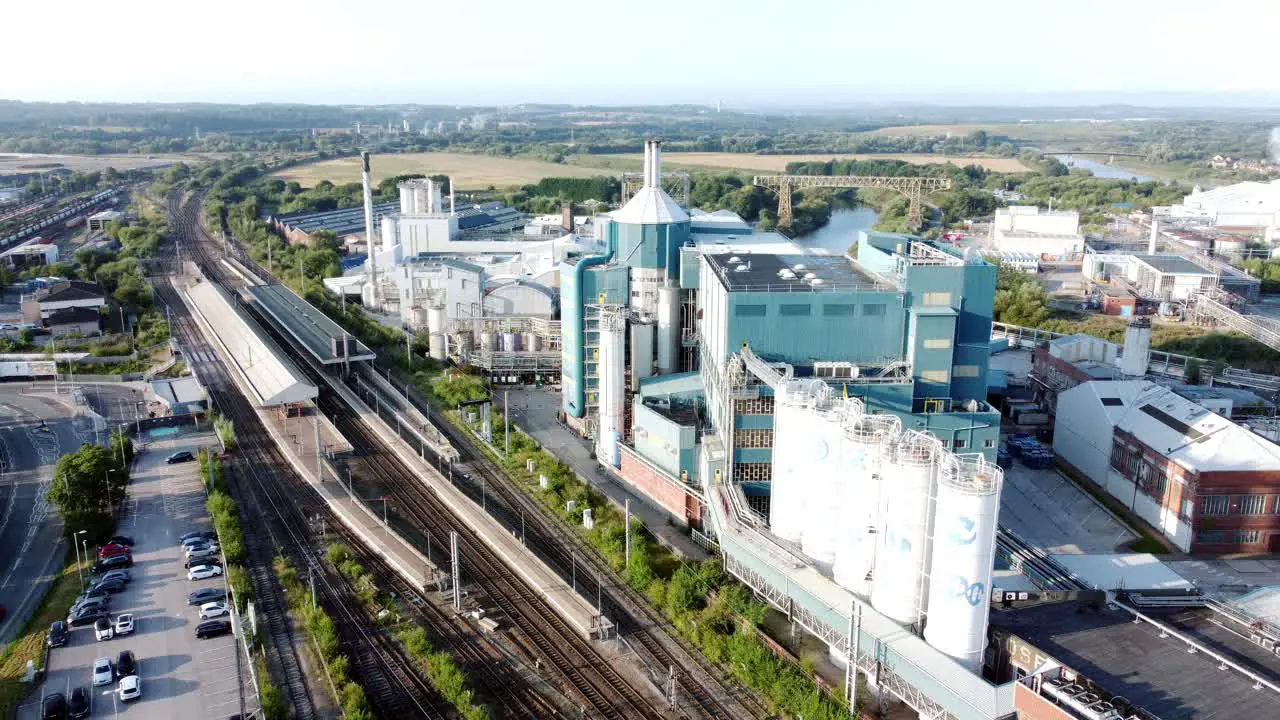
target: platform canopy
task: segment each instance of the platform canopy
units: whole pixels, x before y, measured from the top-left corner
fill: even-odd
[[[285,286],[278,284],[270,284],[246,289],[261,309],[281,328],[300,343],[322,364],[333,364],[348,361],[372,360],[376,358],[375,353],[310,303]]]
[[[317,397],[319,391],[294,366],[277,346],[237,308],[233,299],[209,282],[199,282],[185,289],[195,311],[212,329],[215,335],[217,349],[227,355],[252,390],[254,397],[250,398],[257,406],[268,407],[303,402]]]

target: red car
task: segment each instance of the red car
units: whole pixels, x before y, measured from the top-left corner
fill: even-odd
[[[116,544],[109,544],[102,546],[97,557],[100,559],[117,555],[123,555],[131,552],[127,546]]]

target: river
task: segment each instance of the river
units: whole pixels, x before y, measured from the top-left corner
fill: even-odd
[[[1068,166],[1088,170],[1093,173],[1095,177],[1103,178],[1133,180],[1140,182],[1151,182],[1153,178],[1145,176],[1117,167],[1108,165],[1080,156],[1075,156],[1068,154],[1055,154],[1054,157]]]
[[[856,241],[856,233],[861,230],[869,230],[878,222],[878,215],[874,209],[864,207],[834,209],[827,224],[809,234],[795,238],[796,243],[806,248],[825,250],[829,252],[844,255]]]

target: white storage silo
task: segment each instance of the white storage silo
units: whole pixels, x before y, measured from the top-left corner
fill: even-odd
[[[673,285],[663,285],[658,288],[657,317],[657,358],[658,374],[664,375],[676,372],[679,366],[679,354],[681,346],[680,307],[680,290]]]
[[[775,391],[774,443],[772,457],[769,519],[771,532],[779,538],[795,542],[800,541],[804,522],[799,508],[802,502],[803,465],[804,461],[802,448],[806,410],[804,406],[804,382],[794,380],[781,384]]]
[[[908,431],[902,435],[885,460],[881,491],[879,533],[871,594],[872,605],[875,609],[898,623],[910,626],[921,619],[926,601],[928,562],[930,558],[928,543],[938,462],[942,451],[940,443],[929,435],[916,431]]]
[[[933,646],[975,672],[980,672],[986,639],[1002,476],[1000,467],[986,462],[980,455],[946,456],[940,466],[935,509],[927,619],[924,638]]]
[[[820,565],[829,566],[835,562],[848,519],[841,516],[840,497],[844,487],[852,480],[845,456],[844,427],[849,418],[861,417],[865,410],[862,401],[856,398],[847,398],[827,408],[814,407],[809,414],[810,429],[806,432],[806,441],[811,451],[811,465],[805,470],[801,484],[803,499],[800,510],[805,520],[801,536],[802,551]]]
[[[444,333],[430,333],[428,337],[429,345],[429,354],[432,359],[442,362],[446,360],[447,354],[447,347]]]
[[[516,352],[516,333],[512,332],[504,332],[502,335],[502,350],[506,352]]]
[[[491,331],[482,331],[480,334],[480,349],[491,353],[497,349],[497,337],[495,333]]]
[[[427,327],[429,333],[445,333],[446,311],[444,305],[433,305],[428,307],[427,312]]]
[[[631,345],[631,374],[632,390],[638,390],[640,380],[653,375],[654,361],[654,341],[655,325],[648,323],[632,323],[630,327]]]
[[[381,251],[385,252],[391,250],[397,243],[397,225],[395,219],[390,216],[383,216],[380,221]]]
[[[626,324],[622,316],[611,312],[602,312],[600,321],[599,346],[599,419],[597,435],[597,457],[599,461],[616,468],[620,462],[618,444],[623,430],[625,394],[625,342]]]
[[[846,418],[842,443],[842,456],[845,469],[837,494],[837,502],[842,520],[840,537],[833,572],[833,579],[842,586],[864,597],[869,597],[871,586],[868,576],[874,566],[880,518],[880,491],[886,454],[901,432],[901,422],[895,415],[880,414]]]

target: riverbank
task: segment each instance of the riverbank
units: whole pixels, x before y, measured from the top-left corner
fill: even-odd
[[[858,206],[849,208],[834,208],[827,223],[813,231],[793,239],[797,244],[808,249],[819,250],[833,254],[846,254],[857,241],[857,232],[871,229],[878,223],[879,214],[871,207]]]

